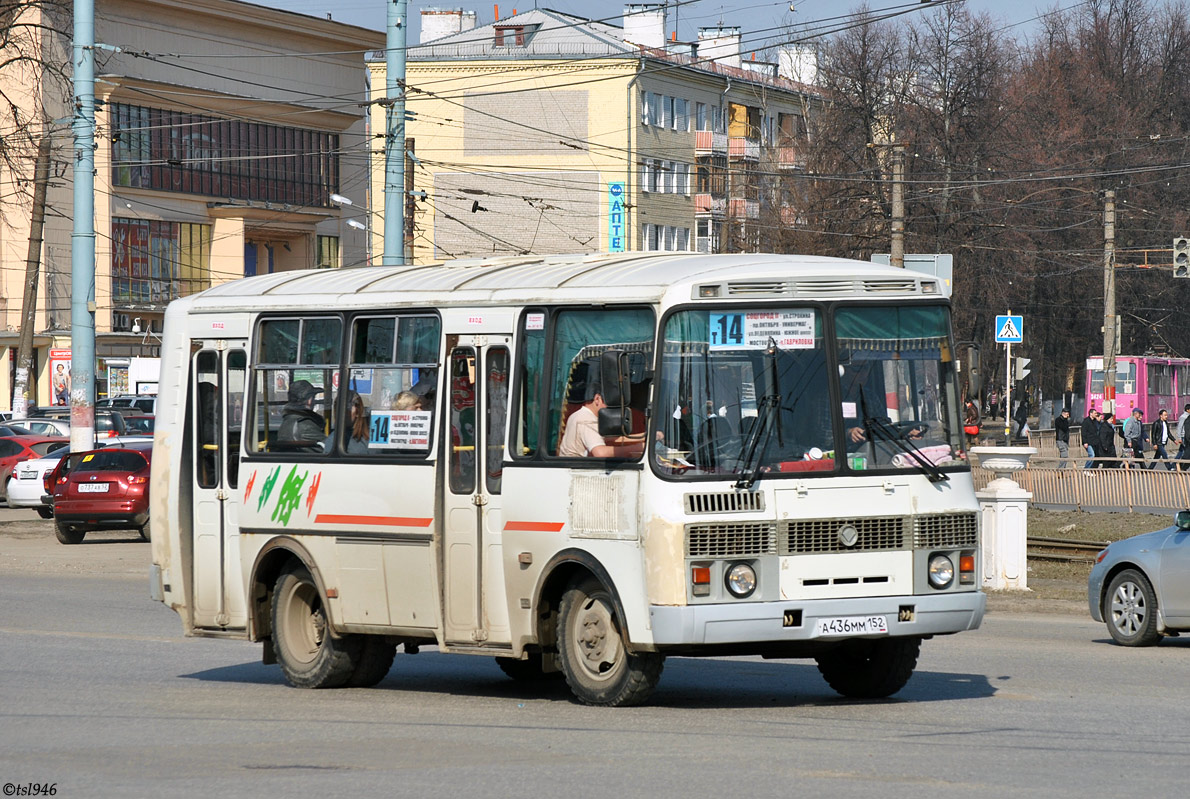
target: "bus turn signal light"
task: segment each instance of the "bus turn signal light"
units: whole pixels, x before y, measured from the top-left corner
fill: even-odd
[[[711,571],[709,567],[705,566],[693,566],[691,570],[692,588],[692,592],[694,596],[708,596],[710,592]]]
[[[959,560],[960,566],[959,570],[960,574],[960,585],[970,585],[974,584],[975,578],[975,559],[973,554],[962,554]]]

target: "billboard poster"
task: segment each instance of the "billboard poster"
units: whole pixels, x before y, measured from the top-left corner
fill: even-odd
[[[71,366],[71,349],[50,349],[49,354],[49,364],[51,392],[51,405],[68,406],[70,402],[71,378],[70,374]]]

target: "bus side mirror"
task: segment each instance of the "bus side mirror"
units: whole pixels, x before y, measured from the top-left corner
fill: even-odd
[[[623,410],[630,401],[630,390],[629,375],[626,368],[627,364],[627,356],[624,351],[616,349],[609,349],[602,353],[600,360],[600,382],[602,395],[604,403],[611,408],[617,408]]]
[[[605,407],[598,411],[598,430],[601,437],[618,437],[631,435],[632,429],[632,418],[630,409]]]

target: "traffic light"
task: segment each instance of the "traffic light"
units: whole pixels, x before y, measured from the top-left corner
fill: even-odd
[[[1031,358],[1017,357],[1015,360],[1015,379],[1018,381],[1024,380],[1031,372],[1028,366],[1031,362]]]
[[[1190,239],[1183,237],[1177,237],[1173,239],[1173,277],[1178,278],[1190,278]]]

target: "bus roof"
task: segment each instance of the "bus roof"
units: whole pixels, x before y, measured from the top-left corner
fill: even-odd
[[[670,293],[675,301],[690,300],[698,288],[719,284],[718,298],[773,298],[826,299],[874,295],[942,295],[935,277],[863,261],[816,256],[773,254],[722,254],[630,252],[612,254],[509,256],[459,260],[427,265],[281,272],[222,283],[192,297],[192,309],[284,305],[312,297],[335,297],[349,305],[353,294],[359,303],[375,302],[379,294],[400,295],[401,303],[531,302],[576,299],[591,301],[593,291],[603,301],[657,301]]]

